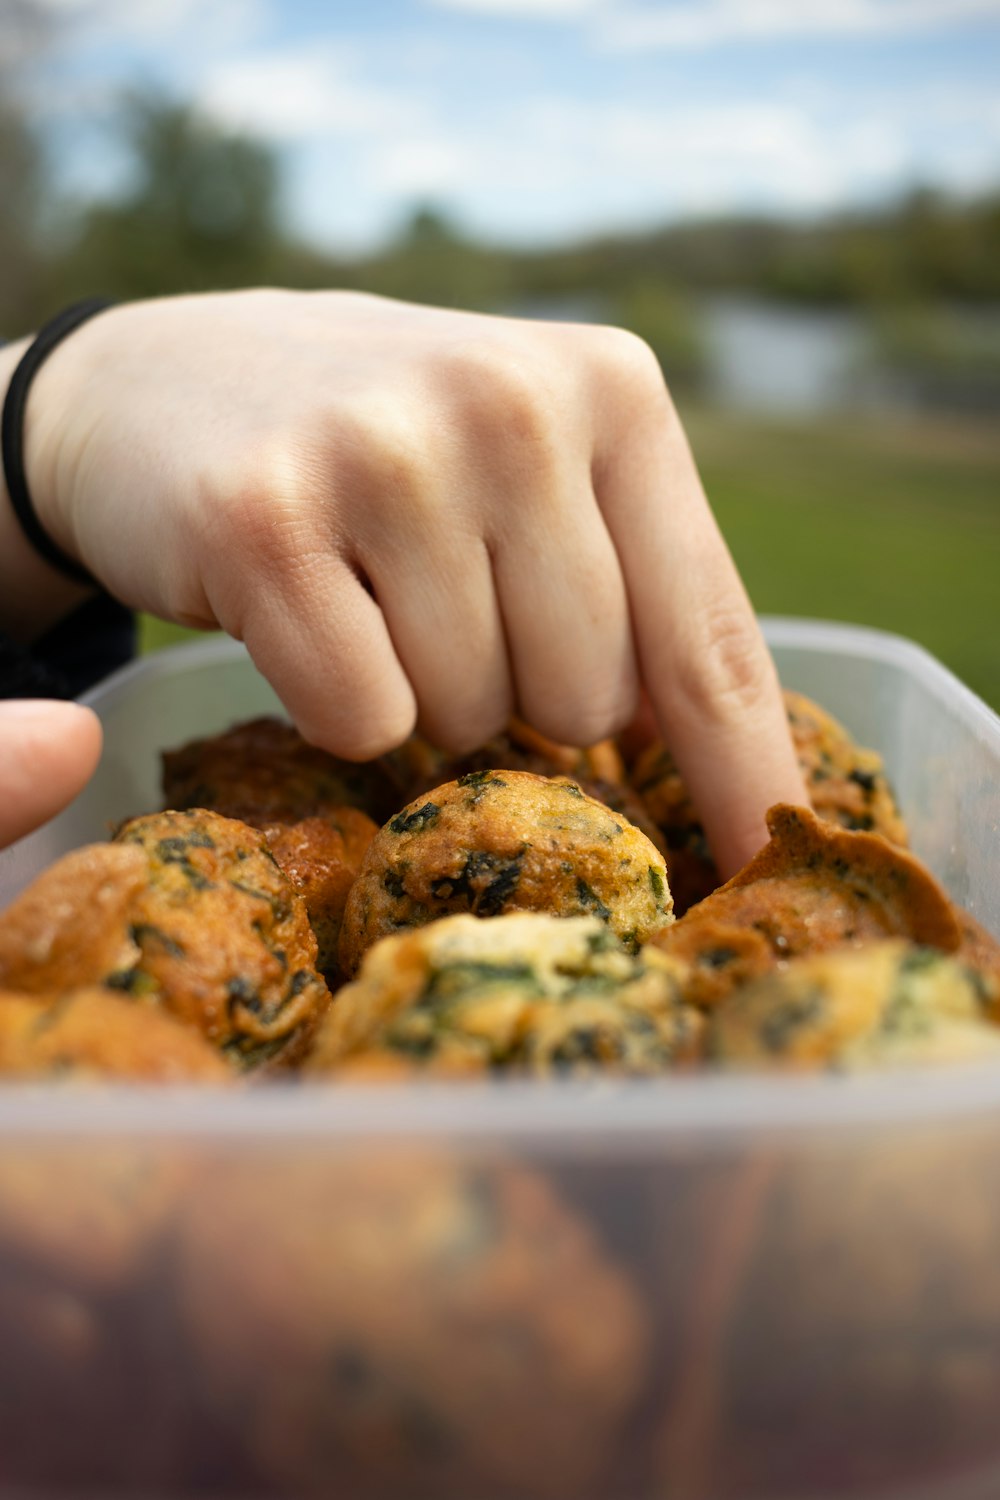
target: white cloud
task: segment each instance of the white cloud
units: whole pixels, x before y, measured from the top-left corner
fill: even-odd
[[[359,60],[349,47],[326,43],[226,58],[206,68],[196,86],[195,101],[201,109],[232,128],[287,139],[322,135],[365,134],[413,129],[418,109],[413,100],[365,81]]]
[[[594,12],[609,0],[425,0],[431,7],[485,16],[496,16],[519,20],[574,20]]]
[[[475,178],[473,160],[462,146],[440,135],[431,133],[411,139],[386,143],[371,154],[371,181],[378,188],[405,198],[443,197],[461,193]]]
[[[905,135],[890,122],[864,117],[832,130],[796,102],[731,101],[718,105],[642,106],[539,99],[522,102],[504,118],[463,134],[460,141],[440,126],[405,142],[375,141],[366,152],[364,178],[374,191],[394,201],[431,195],[451,204],[482,231],[524,238],[579,232],[616,222],[659,222],[666,218],[754,208],[806,213],[818,211],[851,197],[884,190],[907,164]]]
[[[30,0],[31,5],[54,26],[64,29],[74,46],[87,45],[107,40],[147,43],[177,38],[196,39],[199,49],[206,50],[245,43],[260,32],[271,15],[269,0],[214,0],[207,5],[201,0]]]
[[[1000,0],[802,0],[697,0],[675,4],[623,5],[601,10],[594,33],[599,43],[614,50],[643,50],[651,48],[685,50],[706,49],[735,42],[892,35],[951,28],[970,22],[1000,20]]]

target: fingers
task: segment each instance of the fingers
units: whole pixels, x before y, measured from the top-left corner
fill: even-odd
[[[624,408],[610,417],[595,455],[595,475],[600,500],[621,561],[630,600],[641,674],[665,739],[670,745],[700,813],[722,875],[729,877],[767,841],[764,811],[777,801],[807,802],[791,739],[776,673],[741,581],[705,498],[688,446],[659,377],[638,368],[615,385]],[[626,346],[625,359],[637,358]]]
[[[36,700],[0,701],[0,847],[12,843],[54,816],[75,797],[92,775],[101,753],[101,726],[94,712],[74,703]]]
[[[513,693],[504,632],[493,581],[491,559],[482,532],[475,477],[449,461],[432,434],[409,430],[389,411],[371,426],[366,439],[338,443],[338,486],[350,500],[350,516],[343,524],[355,565],[368,580],[397,658],[416,699],[419,731],[436,744],[457,754],[475,748],[503,728],[512,713]]]
[[[554,356],[552,349],[501,340],[498,345],[454,350],[437,389],[455,410],[462,439],[457,514],[477,525],[488,553],[517,712],[536,728],[557,741],[588,745],[624,725],[634,709],[638,682],[625,587],[614,545],[593,493],[590,473],[591,417],[580,397],[577,361]],[[491,634],[491,651],[499,648],[498,635]]]
[[[258,669],[270,681],[305,739],[354,761],[372,759],[401,743],[413,730],[416,718],[415,695],[395,652],[381,610],[357,576],[340,558],[318,554],[303,557],[296,576],[283,568],[248,582],[255,597],[236,621],[224,610],[217,615],[224,628],[243,639]]]

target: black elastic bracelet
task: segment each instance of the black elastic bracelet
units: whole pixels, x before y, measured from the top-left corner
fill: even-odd
[[[112,305],[109,299],[94,297],[74,304],[45,324],[16,367],[4,402],[0,432],[3,467],[12,508],[25,535],[37,553],[51,565],[76,582],[96,586],[96,581],[88,571],[54,542],[41,525],[30,497],[23,466],[23,429],[26,404],[32,380],[43,362],[58,344],[85,321]]]

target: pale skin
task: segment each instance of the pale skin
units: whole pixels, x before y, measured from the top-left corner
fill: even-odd
[[[416,727],[446,749],[469,750],[498,731],[515,709],[542,732],[566,743],[588,744],[626,727],[641,709],[675,750],[724,875],[734,872],[767,840],[763,812],[776,801],[806,801],[772,664],[741,582],[713,518],[656,359],[642,341],[618,329],[535,322],[415,306],[350,292],[300,293],[266,290],[138,303],[106,310],[54,350],[33,383],[25,421],[26,475],[36,510],[50,536],[126,604],[185,624],[222,629],[244,641],[306,738],[350,759],[367,759],[397,745]],[[19,836],[73,797],[95,769],[100,727],[89,711],[66,704],[0,704],[0,843]],[[88,595],[37,557],[21,533],[4,492],[0,497],[0,628],[29,643]],[[26,343],[0,350],[0,389],[4,389]]]

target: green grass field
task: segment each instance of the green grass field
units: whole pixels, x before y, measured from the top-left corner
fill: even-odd
[[[984,429],[939,421],[777,424],[694,409],[682,413],[711,500],[758,611],[845,620],[892,630],[922,643],[993,706],[1000,710],[1000,437]],[[144,618],[141,631],[142,649],[151,650],[189,636],[189,631]]]

